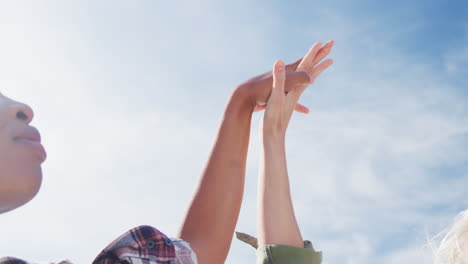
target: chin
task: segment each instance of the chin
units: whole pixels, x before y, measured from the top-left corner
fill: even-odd
[[[10,186],[6,186],[5,185],[6,189],[0,188],[0,213],[10,211],[23,205],[29,202],[36,196],[40,189],[42,182],[42,170],[40,166],[32,166],[28,168],[24,166],[18,171],[10,176],[10,181],[8,181]]]
[[[28,176],[27,182],[25,182],[23,186],[24,194],[24,204],[28,202],[34,198],[37,194],[39,191],[42,184],[42,170],[40,166],[36,166],[30,173],[29,178]]]
[[[35,174],[31,179],[31,181],[26,188],[27,188],[26,191],[28,198],[27,202],[31,200],[36,196],[39,191],[42,184],[42,169],[39,167],[35,173]]]

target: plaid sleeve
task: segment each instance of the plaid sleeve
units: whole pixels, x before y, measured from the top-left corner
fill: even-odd
[[[159,263],[174,264],[176,263],[176,256],[174,244],[170,238],[155,228],[150,226],[139,226],[125,233],[115,240],[100,253],[93,262],[93,264],[155,264]]]

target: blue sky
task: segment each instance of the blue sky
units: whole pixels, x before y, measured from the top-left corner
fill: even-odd
[[[336,43],[331,57],[335,62],[301,98],[301,102],[311,108],[311,115],[294,115],[288,134],[288,160],[294,204],[303,235],[324,253],[324,263],[430,263],[431,257],[426,241],[446,227],[457,213],[468,207],[465,188],[468,177],[468,109],[466,87],[468,75],[468,3],[463,1],[329,1],[322,3],[307,1],[193,1],[65,1],[5,1],[0,4],[0,89],[5,95],[29,103],[36,112],[34,125],[40,129],[49,156],[44,166],[44,186],[35,200],[23,207],[0,217],[0,255],[13,255],[40,261],[69,258],[77,263],[88,263],[110,241],[128,229],[140,224],[151,224],[170,234],[175,234],[210,149],[224,105],[231,90],[242,81],[269,69],[276,59],[292,61],[302,56],[314,42],[334,39]],[[255,196],[259,149],[257,133],[261,114],[254,114],[244,200],[237,230],[255,234]],[[254,260],[254,251],[235,240],[226,263],[246,263]]]

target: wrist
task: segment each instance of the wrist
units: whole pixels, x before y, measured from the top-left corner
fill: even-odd
[[[264,119],[261,125],[262,136],[262,140],[263,142],[272,143],[278,143],[285,142],[286,133],[286,129],[280,129],[276,123],[266,122]]]
[[[264,147],[271,148],[284,148],[285,144],[285,134],[280,132],[275,133],[271,132],[265,132],[264,130],[262,137],[262,143]]]
[[[231,100],[235,100],[239,106],[243,108],[252,112],[253,113],[256,106],[256,101],[252,93],[251,89],[249,89],[244,85],[240,85],[236,87],[232,93],[231,98]]]
[[[248,96],[244,93],[236,88],[229,97],[224,113],[225,118],[229,116],[230,117],[236,117],[240,118],[251,117],[252,116],[254,111],[254,107],[251,103]]]

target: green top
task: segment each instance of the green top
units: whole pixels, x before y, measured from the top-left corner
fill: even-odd
[[[315,251],[310,241],[306,240],[304,243],[304,248],[297,247],[284,245],[266,245],[261,247],[257,249],[257,264],[320,264],[322,260],[322,252],[318,251]]]
[[[292,246],[284,245],[265,245],[261,247],[257,248],[257,244],[257,239],[246,234],[236,232],[237,238],[242,241],[246,243],[251,245],[257,249],[256,253],[257,257],[257,264],[321,264],[322,260],[322,251],[315,251],[311,242],[307,240],[304,241],[304,248]]]

